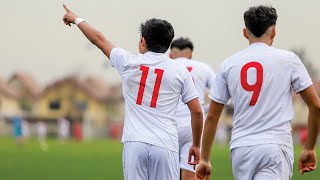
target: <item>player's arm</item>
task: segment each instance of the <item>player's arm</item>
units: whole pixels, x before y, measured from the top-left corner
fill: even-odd
[[[203,179],[206,175],[206,179],[210,179],[211,170],[210,157],[213,142],[216,132],[218,123],[222,112],[224,107],[224,105],[211,100],[211,101],[207,117],[206,117],[203,135],[202,139],[201,152],[200,162],[197,168],[196,173],[196,179]]]
[[[210,161],[210,154],[213,141],[216,133],[217,127],[224,105],[222,104],[220,104],[214,101],[211,101],[207,117],[206,118],[204,129],[203,137],[202,141],[201,160],[208,162]]]
[[[315,169],[317,164],[315,149],[315,146],[319,131],[320,119],[320,101],[318,96],[313,85],[311,85],[306,89],[299,93],[307,105],[309,109],[308,121],[307,126],[308,131],[307,132],[307,138],[304,150],[299,161],[298,167],[302,173],[311,171]]]
[[[109,58],[110,58],[110,55],[111,51],[114,47],[114,45],[107,39],[105,37],[101,32],[94,28],[84,21],[78,25],[79,28],[87,38],[89,41],[95,45],[100,49],[101,49],[104,54]],[[63,5],[63,6],[67,13],[64,15],[63,20],[65,24],[71,26],[71,24],[75,24],[75,20],[79,17],[65,6],[67,5]]]
[[[193,139],[193,145],[197,147],[200,147],[201,138],[203,123],[203,115],[199,100],[197,98],[188,102],[187,105],[191,113],[191,120]]]
[[[198,93],[193,82],[192,77],[188,70],[184,66],[184,80],[182,84],[181,98],[182,102],[186,103],[190,111],[191,115],[191,121],[192,131],[193,141],[192,145],[189,150],[188,164],[193,165],[195,169],[195,165],[199,163],[200,155],[200,146],[201,138],[203,123],[203,115],[201,106],[198,97]],[[192,156],[194,160],[195,161],[191,162],[192,158]]]
[[[203,115],[199,100],[197,99],[199,98],[196,98],[186,103],[191,113],[191,123],[192,129],[193,143],[189,151],[188,162],[190,165],[194,165],[194,169],[195,169],[195,165],[199,163],[200,155],[200,146],[201,138],[203,123]],[[192,156],[194,161],[192,163]]]

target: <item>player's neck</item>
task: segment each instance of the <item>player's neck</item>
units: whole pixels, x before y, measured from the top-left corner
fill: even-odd
[[[267,46],[272,46],[273,41],[271,40],[273,39],[261,38],[251,38],[250,37],[249,42],[250,45],[254,43],[263,43],[269,45]]]

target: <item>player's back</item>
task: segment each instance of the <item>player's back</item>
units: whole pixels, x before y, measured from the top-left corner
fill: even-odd
[[[180,65],[168,58],[165,54],[159,53],[148,52],[144,54],[134,55],[130,55],[122,49],[115,48],[111,54],[111,59],[113,66],[117,68],[121,75],[123,84],[123,91],[126,107],[125,121],[123,137],[122,141],[139,141],[163,147],[178,152],[178,144],[175,115],[180,95],[182,96],[185,103],[197,97],[197,93],[192,82],[191,77],[188,71],[184,66]],[[122,64],[120,68],[115,66]],[[118,60],[123,62],[114,62]]]
[[[225,92],[217,92],[224,88],[213,87],[210,95],[212,99],[222,103],[226,103],[227,97],[231,97],[234,103],[234,118],[231,143],[231,149],[238,147],[269,143],[282,144],[292,148],[291,123],[294,113],[292,105],[292,88],[295,92],[299,92],[312,84],[307,72],[300,60],[294,53],[274,48],[262,43],[254,43],[247,48],[237,53],[226,60],[222,65],[216,80],[220,87],[226,87]]]
[[[210,88],[215,77],[215,74],[213,70],[207,65],[203,63],[198,61],[185,58],[178,58],[174,60],[174,61],[185,66],[187,68],[191,75],[196,89],[199,95],[199,101],[202,107],[203,108],[205,104],[205,94],[206,90]],[[178,126],[191,126],[191,122],[190,121],[191,117],[190,112],[186,104],[181,101],[180,100],[177,110],[176,114]]]

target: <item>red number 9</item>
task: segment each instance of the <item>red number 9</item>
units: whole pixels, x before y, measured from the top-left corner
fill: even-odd
[[[244,90],[249,91],[249,92],[253,91],[253,93],[249,106],[255,106],[259,97],[262,86],[263,80],[263,68],[261,64],[257,62],[249,62],[242,67],[240,76],[241,78],[241,84]],[[247,73],[249,68],[255,68],[256,70],[256,83],[252,85],[249,85],[247,80],[248,78],[248,77]]]

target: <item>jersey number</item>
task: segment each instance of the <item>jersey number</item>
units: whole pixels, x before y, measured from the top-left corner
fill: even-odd
[[[262,86],[263,80],[263,68],[261,64],[257,62],[249,62],[242,67],[240,76],[241,78],[241,84],[245,91],[253,92],[253,93],[249,106],[255,106],[259,97]],[[256,70],[256,83],[251,85],[249,85],[247,80],[248,78],[247,73],[249,68],[255,68]]]
[[[153,91],[152,99],[151,100],[150,107],[155,108],[156,108],[157,101],[161,83],[164,71],[165,70],[159,69],[155,69],[154,73],[157,75]],[[148,77],[149,67],[145,66],[141,66],[140,69],[142,72],[138,94],[136,102],[136,104],[140,105],[142,104],[143,96],[145,88],[147,77]]]

